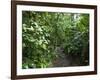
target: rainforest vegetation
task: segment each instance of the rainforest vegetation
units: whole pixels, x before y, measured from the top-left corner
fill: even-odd
[[[89,14],[77,13],[73,13],[55,12],[42,12],[26,11],[22,11],[22,67],[23,69],[34,68],[41,68],[58,67],[77,66],[84,66],[89,65]]]

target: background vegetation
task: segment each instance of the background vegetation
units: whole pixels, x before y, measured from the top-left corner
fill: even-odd
[[[68,13],[50,12],[41,12],[27,11],[23,11],[22,14],[22,47],[23,51],[22,62],[22,67],[23,69],[30,68],[43,68],[52,67],[53,65],[53,61],[59,57],[60,57],[58,53],[63,54],[61,53],[65,54],[65,56],[69,55],[75,57],[76,55],[79,61],[77,65],[77,66],[84,65],[89,65],[89,14]],[[74,63],[74,59],[73,57],[73,61]],[[70,64],[69,66],[71,66]]]

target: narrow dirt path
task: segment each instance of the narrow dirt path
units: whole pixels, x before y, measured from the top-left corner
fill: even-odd
[[[73,56],[65,55],[67,54],[63,53],[63,49],[62,51],[59,47],[56,54],[59,56],[59,57],[54,60],[53,63],[53,67],[62,67],[75,66],[79,66],[79,58],[77,56]]]

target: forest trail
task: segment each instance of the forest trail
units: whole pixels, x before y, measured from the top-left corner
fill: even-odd
[[[63,49],[62,51],[59,47],[57,50],[57,53],[56,53],[58,56],[59,57],[55,59],[53,63],[53,67],[62,67],[75,66],[79,66],[79,58],[76,56],[72,56],[66,55],[63,51]]]

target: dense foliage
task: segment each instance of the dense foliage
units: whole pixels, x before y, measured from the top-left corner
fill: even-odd
[[[27,68],[44,68],[52,66],[52,62],[55,58],[59,57],[57,54],[56,48],[58,47],[61,48],[64,53],[64,54],[73,56],[75,55],[79,56],[82,65],[88,64],[89,60],[86,64],[86,60],[88,60],[88,55],[89,51],[88,49],[89,45],[89,16],[88,14],[68,13],[50,12],[39,12],[27,11],[23,11],[22,14],[22,40],[23,56],[22,60],[23,64],[22,63],[22,68],[26,69]]]

